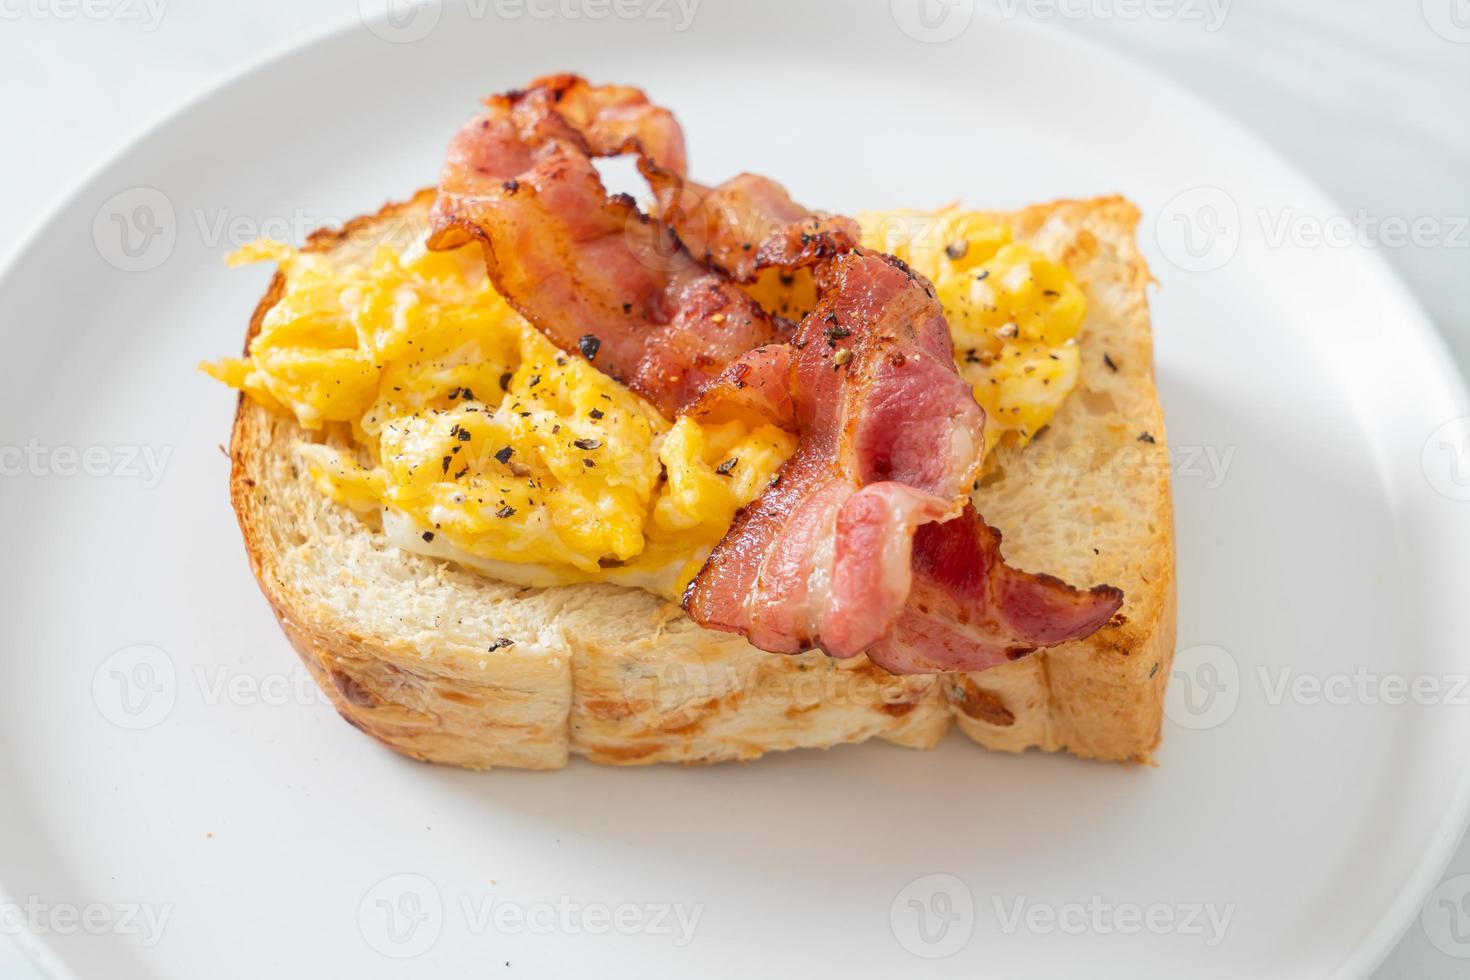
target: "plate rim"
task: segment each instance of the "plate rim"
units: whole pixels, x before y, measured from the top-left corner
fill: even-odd
[[[386,13],[367,14],[366,0],[359,0],[356,13],[338,15],[279,41],[207,80],[194,92],[168,103],[110,144],[21,228],[12,245],[0,254],[0,295],[6,294],[25,257],[69,209],[99,185],[123,156],[152,140],[181,117],[227,91],[247,84],[253,77],[385,18]],[[1470,771],[1469,767],[1419,861],[1374,928],[1366,934],[1331,976],[1361,980],[1380,967],[1409,931],[1426,898],[1443,877],[1470,830]],[[1342,210],[1337,199],[1231,111],[1204,98],[1187,85],[1101,41],[1049,23],[1011,19],[1006,27],[1046,37],[1046,43],[1078,49],[1106,63],[1113,70],[1131,73],[1193,109],[1204,124],[1225,134],[1233,144],[1246,146],[1336,209]],[[1400,272],[1378,251],[1355,243],[1349,251],[1367,267],[1412,331],[1414,340],[1433,358],[1446,393],[1462,415],[1470,416],[1470,388],[1444,337]],[[46,980],[81,980],[42,937],[24,930],[12,935],[13,943]],[[407,0],[412,4],[442,7],[459,0]],[[15,901],[4,881],[0,881],[0,904]],[[977,7],[975,13],[987,18],[989,12]],[[1463,748],[1470,755],[1470,741]]]

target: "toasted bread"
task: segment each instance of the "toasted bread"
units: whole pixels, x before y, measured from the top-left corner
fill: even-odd
[[[678,607],[648,593],[600,584],[531,589],[499,582],[442,561],[401,551],[370,521],[324,497],[308,474],[297,445],[323,438],[241,396],[231,443],[231,494],[253,570],[287,637],[344,718],[396,750],[418,759],[473,768],[558,768],[574,753],[600,763],[708,762],[754,758],[766,752],[880,738],[909,747],[932,748],[952,725],[988,747],[1018,752],[1031,746],[1105,760],[1148,761],[1158,739],[1174,635],[1173,534],[1165,436],[1153,382],[1146,268],[1132,241],[1138,212],[1124,200],[1114,198],[1039,206],[1002,217],[1019,239],[1069,266],[1087,295],[1081,380],[1047,430],[1024,450],[1003,444],[976,499],[982,514],[1005,534],[1006,559],[1022,568],[1047,571],[1083,587],[1105,582],[1124,589],[1126,602],[1114,621],[1092,636],[977,674],[892,676],[861,657],[839,662],[816,652],[791,657],[764,653],[737,636],[697,627]],[[378,240],[406,241],[425,227],[432,191],[422,191],[410,200],[312,237],[305,248],[365,260]],[[252,317],[247,344],[285,285],[279,273]]]

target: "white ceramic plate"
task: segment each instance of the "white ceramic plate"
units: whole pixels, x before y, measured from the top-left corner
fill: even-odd
[[[1421,315],[1375,255],[1302,239],[1302,220],[1331,220],[1333,205],[1233,124],[1158,79],[1076,42],[956,5],[701,2],[686,30],[677,4],[630,1],[546,20],[515,4],[412,12],[370,30],[359,24],[274,58],[191,104],[115,157],[50,216],[0,278],[0,526],[5,544],[0,693],[0,925],[31,922],[25,944],[53,977],[752,976],[1363,976],[1388,950],[1436,879],[1466,818],[1470,713],[1464,706],[1463,584],[1470,580],[1465,394]],[[842,210],[964,200],[987,207],[1122,191],[1146,210],[1139,236],[1156,270],[1157,371],[1175,453],[1181,648],[1159,767],[1126,769],[1058,757],[993,755],[954,739],[929,755],[873,744],[710,768],[469,774],[402,761],[346,725],[312,692],[250,578],[225,495],[225,440],[234,397],[194,372],[199,359],[233,351],[269,270],[225,271],[223,254],[257,232],[291,238],[432,181],[445,140],[482,94],[560,67],[642,85],[681,114],[699,176],[716,180],[745,168],[784,179],[798,199]]]

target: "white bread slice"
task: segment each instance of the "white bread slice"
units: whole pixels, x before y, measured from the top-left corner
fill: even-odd
[[[964,733],[992,748],[1066,750],[1097,759],[1147,761],[1157,741],[1174,634],[1172,524],[1164,433],[1153,384],[1146,269],[1132,242],[1138,212],[1121,198],[1052,204],[1005,216],[1018,237],[1070,266],[1089,299],[1080,384],[1043,437],[1026,450],[1001,448],[995,471],[977,497],[983,515],[1006,533],[1006,558],[1023,568],[1048,571],[1082,587],[1106,581],[1125,590],[1123,613],[1093,637],[979,674],[895,677],[859,658],[835,662],[817,653],[791,657],[763,653],[734,635],[705,631],[660,597],[608,585],[523,589],[396,549],[374,525],[326,498],[310,479],[294,445],[318,437],[241,396],[231,441],[231,494],[253,570],[287,637],[345,719],[402,753],[419,759],[474,768],[558,768],[575,752],[600,763],[706,762],[753,758],[770,751],[881,738],[911,747],[932,748],[956,718]],[[403,244],[424,227],[431,190],[311,238],[306,247],[356,261],[383,239]],[[279,274],[253,316],[246,344],[285,285]],[[1089,450],[1044,467],[1046,449],[1074,446]]]

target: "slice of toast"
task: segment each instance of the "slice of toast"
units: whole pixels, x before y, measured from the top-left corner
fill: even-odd
[[[533,589],[510,585],[393,547],[379,528],[324,496],[309,476],[297,443],[323,438],[241,396],[231,443],[231,494],[253,570],[287,637],[346,720],[414,759],[471,767],[558,768],[575,752],[599,763],[707,762],[753,758],[769,751],[882,738],[908,747],[931,748],[956,720],[963,733],[991,748],[1019,751],[1032,746],[1106,760],[1148,761],[1157,742],[1174,638],[1173,542],[1168,456],[1153,380],[1146,268],[1132,241],[1137,209],[1120,198],[1043,205],[1000,217],[1012,225],[1017,239],[1068,265],[1088,297],[1080,383],[1046,431],[1024,450],[1004,445],[976,499],[984,517],[1004,532],[1007,560],[1085,586],[1106,582],[1124,589],[1125,605],[1112,624],[1090,637],[975,675],[892,676],[861,658],[835,662],[816,652],[792,657],[763,653],[735,635],[704,630],[667,601],[646,593],[602,584]],[[403,244],[424,230],[432,190],[311,238],[306,249],[364,262],[379,240]],[[279,273],[252,318],[247,345],[285,285]]]

